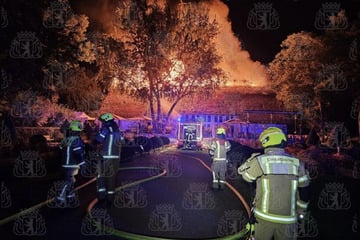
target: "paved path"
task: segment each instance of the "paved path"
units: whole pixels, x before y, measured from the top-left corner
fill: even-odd
[[[95,186],[91,176],[84,177],[77,182],[77,186],[81,186],[77,195],[77,201],[69,201],[66,206],[57,205],[50,201],[52,190],[60,179],[59,165],[56,161],[46,162],[46,174],[42,176],[41,166],[32,171],[33,176],[25,176],[26,170],[12,164],[2,164],[0,170],[1,184],[0,233],[1,239],[124,239],[129,233],[157,238],[182,239],[199,239],[220,238],[241,230],[246,222],[247,210],[237,195],[229,188],[219,192],[210,190],[211,174],[204,165],[210,166],[208,155],[200,152],[170,149],[166,151],[145,154],[130,162],[121,163],[121,168],[127,168],[119,171],[118,178],[119,186],[125,186],[137,181],[151,177],[155,179],[118,190],[113,207],[108,207],[96,201]],[[318,169],[312,169],[312,194],[309,215],[305,222],[299,225],[300,239],[358,239],[360,179],[355,176],[342,176],[340,171],[324,174]],[[250,203],[250,187],[235,174],[234,169],[229,168],[228,181],[244,198],[246,202]],[[100,228],[94,228],[88,217],[89,210],[93,220],[100,224]],[[155,178],[161,172],[160,168],[167,171],[165,176]],[[128,169],[135,167],[146,167],[146,169]],[[112,230],[111,234],[105,230]],[[145,239],[140,237],[132,239]]]

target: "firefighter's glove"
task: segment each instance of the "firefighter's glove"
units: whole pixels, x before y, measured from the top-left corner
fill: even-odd
[[[240,175],[244,173],[242,172],[245,172],[248,168],[249,170],[249,167],[246,163],[242,165],[238,168],[238,174],[240,174]]]

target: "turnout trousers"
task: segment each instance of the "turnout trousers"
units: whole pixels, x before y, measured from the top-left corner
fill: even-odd
[[[120,161],[119,157],[106,158],[106,156],[99,162],[98,166],[97,187],[98,198],[101,200],[107,198],[107,200],[112,201],[113,201],[115,192],[117,174],[119,166],[119,161]]]
[[[226,160],[216,160],[218,161],[213,161],[211,166],[213,182],[212,180],[212,188],[215,189],[224,189],[225,186],[227,166]]]
[[[296,223],[290,224],[273,223],[273,222],[266,221],[262,219],[256,218],[257,222],[255,224],[255,233],[254,235],[255,239],[264,240],[296,240],[297,238],[297,227]]]

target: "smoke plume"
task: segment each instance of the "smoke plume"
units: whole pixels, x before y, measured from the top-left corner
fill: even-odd
[[[265,72],[265,66],[260,63],[261,62],[253,61],[250,57],[249,52],[241,49],[241,43],[237,37],[234,34],[231,28],[231,23],[228,19],[229,8],[220,0],[204,0],[203,3],[207,5],[210,11],[211,17],[216,19],[219,24],[220,29],[220,33],[217,38],[216,43],[218,53],[223,57],[220,66],[229,76],[229,80],[226,84],[226,86],[246,86],[263,88],[267,86],[267,80]],[[80,13],[81,12],[89,16],[93,23],[93,26],[105,32],[113,33],[112,21],[113,19],[113,13],[116,7],[117,0],[77,0],[73,2]],[[176,0],[171,0],[173,5]],[[147,0],[150,2],[154,0]]]

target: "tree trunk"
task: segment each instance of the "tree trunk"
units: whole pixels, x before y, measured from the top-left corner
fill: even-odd
[[[174,109],[180,100],[181,99],[178,99],[174,101],[171,106],[167,114],[166,119],[166,123],[168,123],[168,119],[169,120],[172,113]]]

